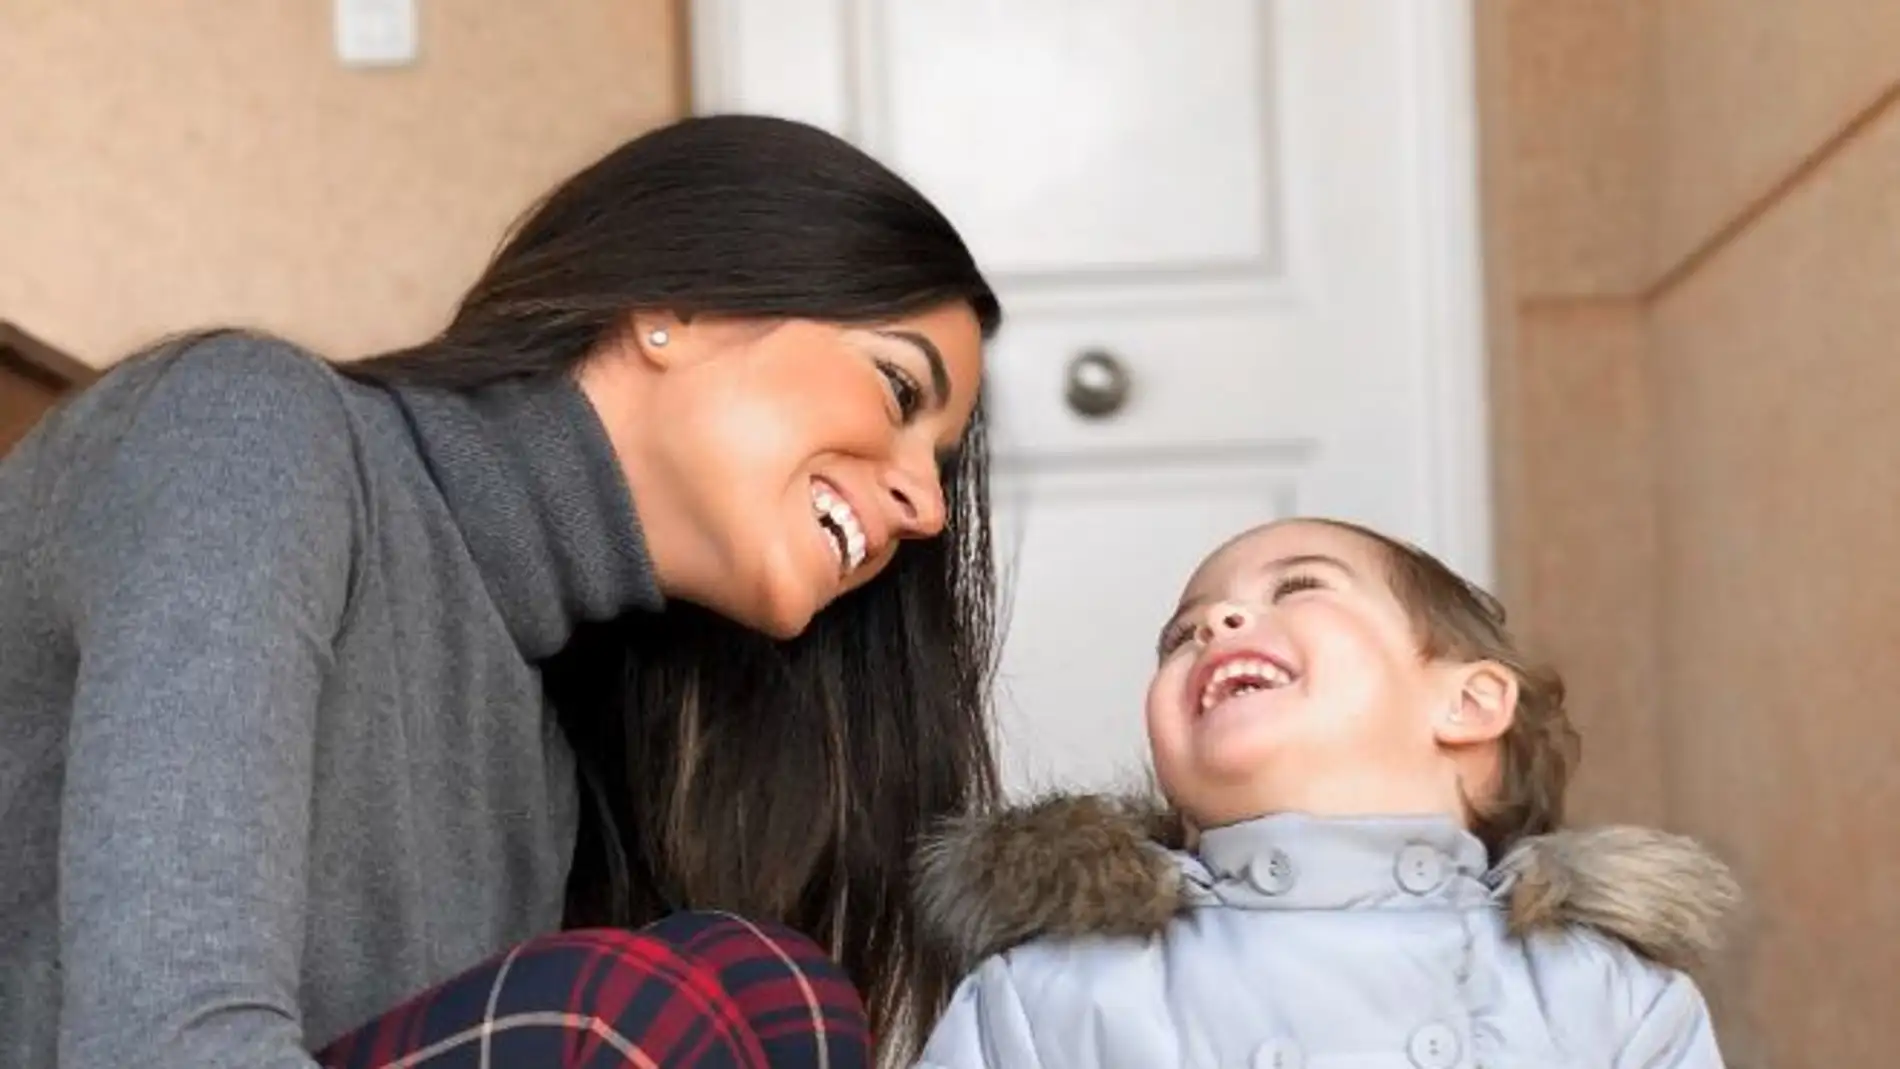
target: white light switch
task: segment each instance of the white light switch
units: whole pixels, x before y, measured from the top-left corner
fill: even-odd
[[[419,32],[416,0],[334,0],[335,40],[339,59],[349,66],[398,66],[412,63],[417,57]]]

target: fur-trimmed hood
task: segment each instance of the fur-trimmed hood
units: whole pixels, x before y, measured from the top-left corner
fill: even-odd
[[[1037,936],[1153,935],[1196,900],[1182,826],[1163,807],[1140,797],[1056,796],[1035,803],[956,821],[929,843],[919,856],[917,893],[929,932],[970,964]],[[1717,947],[1723,920],[1739,900],[1738,886],[1725,865],[1690,838],[1638,827],[1609,826],[1552,833],[1523,840],[1484,875],[1484,882],[1507,915],[1512,935],[1580,927],[1595,930],[1665,968],[1692,969]]]

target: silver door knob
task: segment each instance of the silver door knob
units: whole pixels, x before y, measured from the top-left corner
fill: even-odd
[[[1070,408],[1079,415],[1091,419],[1107,417],[1125,406],[1131,386],[1130,376],[1122,363],[1112,354],[1102,350],[1088,350],[1074,357],[1067,366],[1065,398]]]

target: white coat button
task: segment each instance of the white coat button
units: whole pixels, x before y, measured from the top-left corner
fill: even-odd
[[[1264,1043],[1254,1051],[1248,1069],[1301,1069],[1304,1064],[1303,1054],[1297,1043],[1289,1039],[1273,1039]]]
[[[1259,891],[1268,895],[1282,895],[1291,888],[1295,879],[1294,867],[1290,858],[1281,850],[1276,848],[1264,857],[1255,859],[1247,865],[1247,880]]]
[[[1412,1037],[1408,1046],[1408,1052],[1415,1065],[1422,1069],[1452,1069],[1458,1062],[1460,1045],[1457,1033],[1450,1026],[1440,1023],[1432,1023],[1422,1027]]]
[[[1444,880],[1444,862],[1439,852],[1429,846],[1421,844],[1413,844],[1405,847],[1399,852],[1396,864],[1396,879],[1403,889],[1414,895],[1424,895],[1438,888]]]

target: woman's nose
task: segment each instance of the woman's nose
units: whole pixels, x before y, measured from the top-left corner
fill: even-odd
[[[1222,602],[1210,606],[1200,625],[1200,638],[1204,642],[1246,630],[1253,622],[1253,614],[1243,606]]]
[[[911,470],[911,466],[894,467],[887,476],[886,489],[895,506],[899,527],[903,534],[913,537],[934,537],[942,533],[946,523],[946,506],[938,472],[934,461],[926,465],[929,471]]]

